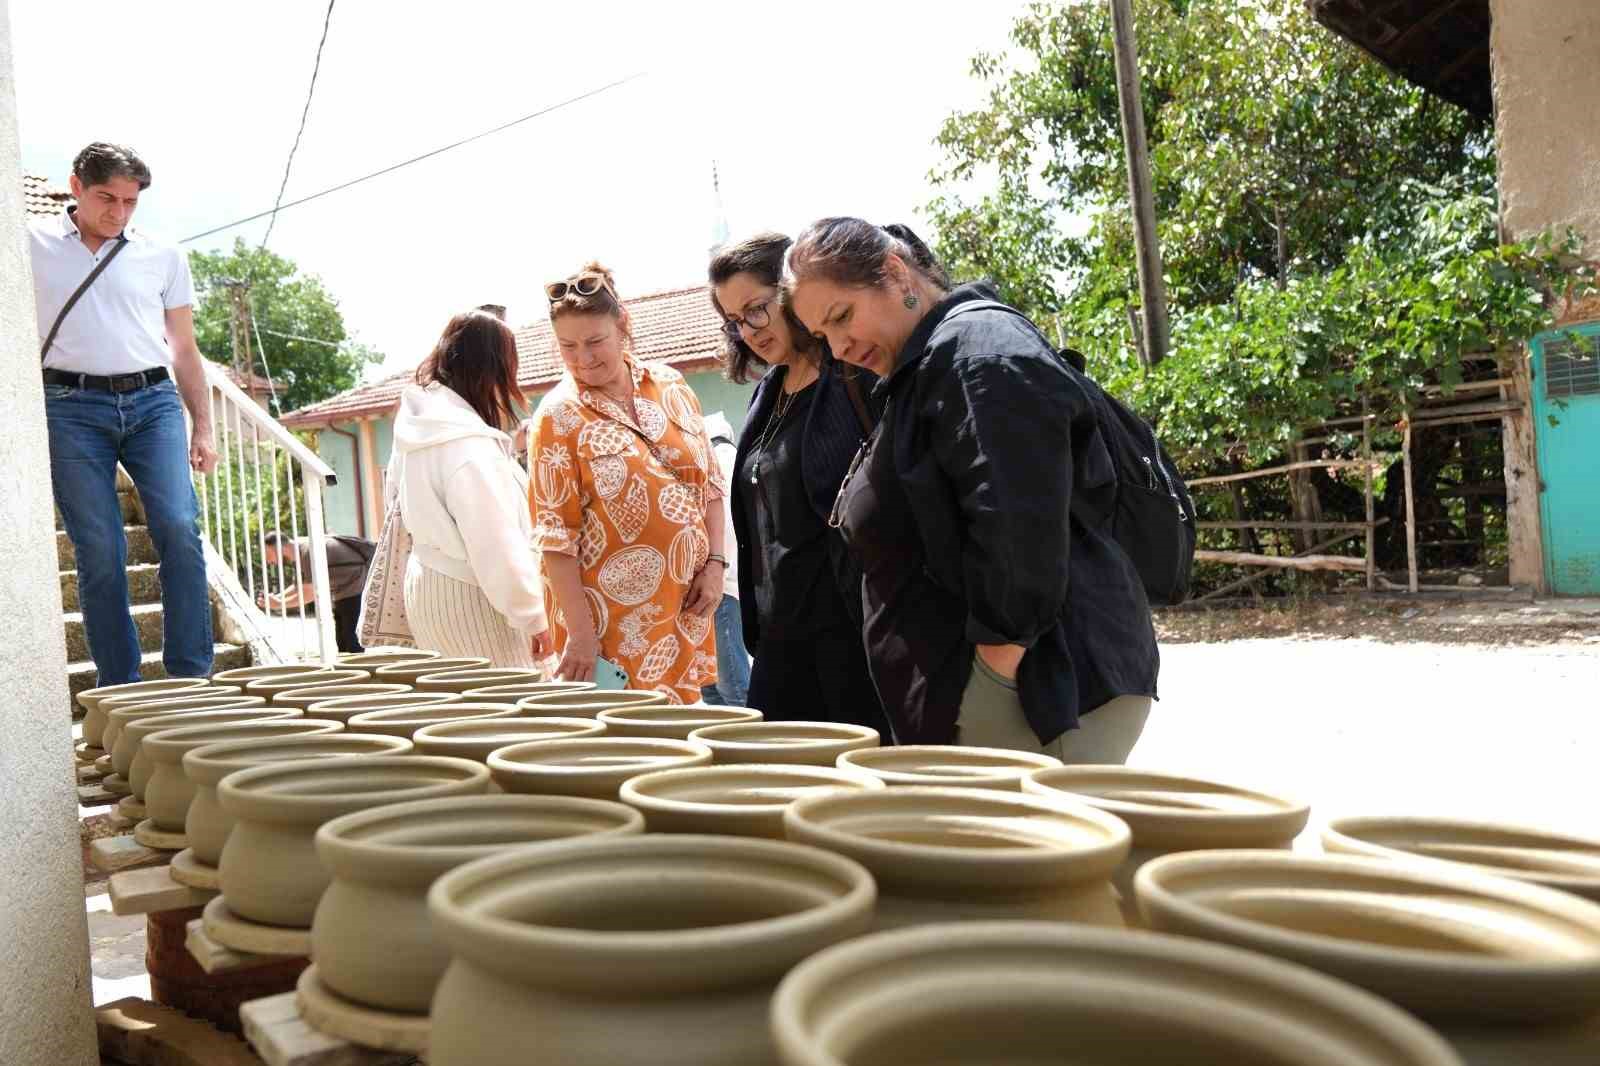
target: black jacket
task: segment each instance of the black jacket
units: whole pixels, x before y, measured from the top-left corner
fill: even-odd
[[[1105,529],[1114,471],[1082,379],[1024,320],[995,308],[950,315],[965,302],[996,299],[987,286],[968,285],[954,291],[925,315],[899,355],[894,371],[877,386],[874,398],[888,405],[860,477],[872,493],[859,512],[852,497],[849,515],[872,514],[871,529],[845,529],[867,569],[863,591],[868,660],[900,743],[953,742],[960,699],[971,673],[974,644],[1026,645],[1018,676],[1023,711],[1042,743],[1076,727],[1080,715],[1121,694],[1155,695],[1159,662],[1149,608],[1135,567]]]
[[[841,366],[830,358],[825,357],[803,433],[802,473],[806,494],[819,517],[825,521],[831,511],[842,480],[866,433],[845,385],[844,373],[855,374],[857,386],[869,409],[869,421],[878,409],[870,395],[878,380],[867,372]],[[753,583],[754,566],[751,555],[757,540],[752,517],[745,510],[742,493],[730,485],[731,506],[737,550],[741,613],[746,649],[754,656],[760,644],[760,626]],[[774,369],[766,374],[755,388],[739,438],[734,471],[741,471],[780,394],[784,373]],[[848,611],[858,623],[860,616],[860,572],[840,536],[833,536],[829,547],[836,580]]]

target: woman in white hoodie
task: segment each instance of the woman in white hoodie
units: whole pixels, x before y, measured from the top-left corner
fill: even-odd
[[[527,478],[512,456],[510,438],[502,428],[516,421],[517,355],[513,333],[500,319],[481,310],[456,315],[401,397],[385,486],[386,506],[398,492],[403,522],[414,540],[404,588],[407,619],[419,646],[451,655],[486,656],[498,667],[531,667],[550,654],[551,647],[526,495]]]

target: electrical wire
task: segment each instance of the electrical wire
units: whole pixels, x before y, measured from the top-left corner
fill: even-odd
[[[261,242],[261,248],[265,248],[269,242],[286,190],[295,156],[305,130],[319,72],[323,53],[336,0],[329,0],[321,36],[315,55],[313,69],[298,129],[288,155],[279,189],[266,233]]]

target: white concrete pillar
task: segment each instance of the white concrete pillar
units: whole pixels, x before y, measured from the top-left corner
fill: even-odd
[[[38,342],[24,223],[8,4],[0,0],[0,409],[5,415],[0,441],[0,623],[0,976],[0,1062],[10,1066],[96,1066],[99,1061],[92,1012],[88,946],[67,704],[66,663],[45,421],[38,365]]]

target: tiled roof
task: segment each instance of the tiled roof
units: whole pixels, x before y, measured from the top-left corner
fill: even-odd
[[[53,188],[45,177],[24,174],[22,179],[25,214],[30,217],[57,215],[62,209],[63,205],[71,200],[71,194],[64,190]]]
[[[268,393],[275,394],[282,391],[283,385],[270,381],[264,375],[252,374],[254,392],[264,394]],[[232,383],[248,394],[251,390],[251,385],[247,384],[243,376],[232,366],[221,366],[224,373]]]
[[[720,347],[720,319],[711,306],[706,286],[666,291],[624,301],[632,317],[636,357],[648,362],[664,362],[683,371],[716,364]],[[402,391],[416,377],[414,368],[350,390],[282,416],[282,423],[292,428],[307,428],[392,411]],[[548,319],[515,330],[519,359],[519,386],[530,398],[548,390],[560,380],[563,370]]]

